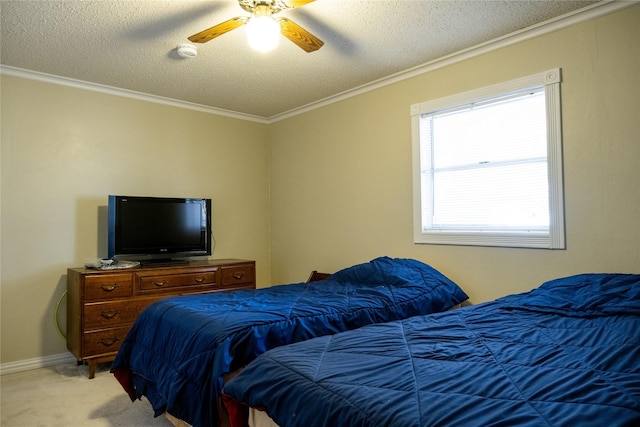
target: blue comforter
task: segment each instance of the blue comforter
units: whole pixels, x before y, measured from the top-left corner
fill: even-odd
[[[262,408],[280,425],[289,427],[332,426],[458,426],[640,426],[640,275],[590,275],[574,276],[549,282],[528,293],[505,297],[492,302],[429,316],[420,316],[310,340],[271,350],[255,360],[224,388],[225,396],[253,407]]]
[[[364,325],[443,311],[467,299],[466,294],[455,284],[430,266],[415,260],[382,257],[335,273],[326,281],[275,286],[269,288],[168,298],[155,303],[141,313],[122,345],[111,369],[132,399],[147,396],[157,415],[166,411],[196,427],[217,425],[219,418],[219,400],[224,375],[245,365],[267,350],[279,346],[360,327]]]

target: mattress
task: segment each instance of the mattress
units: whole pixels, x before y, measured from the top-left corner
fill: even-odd
[[[486,426],[493,425],[544,426],[640,426],[640,275],[586,274],[551,281],[528,293],[508,296],[495,301],[428,316],[418,316],[313,339],[270,350],[256,359],[224,387],[226,401],[235,413],[245,407],[260,408],[279,425],[288,427],[319,426]],[[234,427],[241,425],[235,418]]]
[[[112,371],[133,400],[145,396],[153,406],[156,416],[166,412],[196,427],[218,425],[221,415],[219,398],[226,374],[242,367],[269,349],[378,322],[400,319],[416,315],[443,311],[465,300],[467,296],[457,285],[432,267],[416,260],[382,257],[340,271],[323,281],[276,286],[269,288],[167,298],[155,303],[142,312],[131,329],[112,365]]]

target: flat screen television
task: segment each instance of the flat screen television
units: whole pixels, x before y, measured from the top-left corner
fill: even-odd
[[[211,255],[212,250],[211,207],[211,199],[199,198],[175,198],[110,195],[108,202],[108,257],[117,260],[139,261],[143,264],[164,264],[186,262],[192,257]]]

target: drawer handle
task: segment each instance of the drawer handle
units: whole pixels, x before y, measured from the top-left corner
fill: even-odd
[[[107,319],[111,319],[120,314],[121,313],[117,310],[113,310],[111,311],[103,311],[101,314],[103,318]]]
[[[202,283],[206,280],[205,279],[204,277],[198,277],[194,278],[194,280],[196,283]]]
[[[118,341],[118,338],[116,337],[109,337],[107,338],[102,338],[100,341],[100,343],[107,347],[112,345]]]
[[[105,291],[106,292],[111,292],[118,288],[119,287],[118,284],[103,284],[102,286],[101,284],[101,289]]]
[[[157,281],[153,282],[154,285],[160,287],[161,287],[167,284],[167,281],[165,280],[159,280],[161,281]]]
[[[238,272],[240,273],[236,273],[232,274],[232,277],[237,280],[239,280],[243,278],[245,274],[242,272]]]

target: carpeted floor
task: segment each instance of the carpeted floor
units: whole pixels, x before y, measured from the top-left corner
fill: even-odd
[[[113,375],[109,373],[109,364],[99,365],[94,379],[89,380],[87,376],[87,366],[78,366],[74,364],[67,364],[4,375],[0,376],[1,386],[0,426],[5,427],[46,427],[114,427],[118,426],[135,427],[169,427],[173,425],[163,416],[154,419],[151,406],[145,399],[132,402]]]

